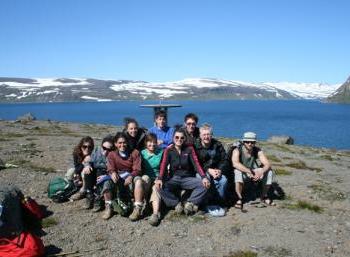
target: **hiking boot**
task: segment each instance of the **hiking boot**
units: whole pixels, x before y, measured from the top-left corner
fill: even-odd
[[[78,192],[74,194],[69,198],[74,201],[80,200],[84,198],[85,198],[86,193],[84,192],[78,191]]]
[[[94,205],[93,212],[99,212],[103,210],[104,208],[103,202],[100,200],[96,201],[95,201]]]
[[[160,222],[160,215],[158,214],[152,214],[150,218],[149,219],[149,224],[153,226],[158,226]]]
[[[113,212],[112,208],[110,204],[106,203],[105,205],[105,209],[101,216],[102,219],[107,220],[112,217],[113,213]]]
[[[186,202],[186,204],[184,206],[184,211],[185,215],[190,216],[188,215],[192,215],[194,212],[194,204],[190,202]],[[197,209],[198,211],[198,206]]]
[[[87,192],[86,197],[84,208],[87,209],[92,209],[94,206],[94,197],[92,193],[88,193]]]
[[[180,215],[181,214],[182,214],[184,210],[183,206],[181,202],[180,202],[176,205],[175,209],[175,213]]]
[[[132,213],[130,214],[129,219],[132,221],[136,221],[140,219],[142,215],[142,206],[136,205],[134,208]]]

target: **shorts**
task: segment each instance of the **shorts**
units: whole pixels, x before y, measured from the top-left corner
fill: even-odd
[[[142,179],[143,184],[144,188],[144,191],[145,199],[148,199],[148,196],[149,198],[149,202],[157,201],[160,201],[160,195],[154,184],[154,179],[152,179],[147,175],[143,175],[141,179]],[[150,195],[150,198],[149,196]]]
[[[234,170],[235,178],[235,183],[242,183],[250,179],[250,177],[248,177],[247,173],[241,171],[237,169]],[[271,169],[269,171],[265,172],[264,177],[263,175],[262,181],[264,185],[271,185],[273,181],[274,177],[274,175]],[[262,169],[263,168],[257,168],[255,169],[252,170],[255,171]]]

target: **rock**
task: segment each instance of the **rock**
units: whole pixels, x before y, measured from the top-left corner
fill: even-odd
[[[294,139],[292,137],[288,136],[281,135],[283,136],[274,136],[270,137],[267,141],[268,142],[279,144],[284,144],[293,145],[294,143]]]
[[[6,167],[5,165],[6,165],[4,161],[1,159],[0,160],[0,170],[3,169],[7,168]]]
[[[17,117],[17,121],[18,120],[21,122],[26,122],[36,120],[36,117],[31,114],[32,113],[29,113],[25,114],[22,116]]]

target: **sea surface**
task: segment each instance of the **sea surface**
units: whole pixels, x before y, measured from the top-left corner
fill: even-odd
[[[214,128],[214,135],[219,136],[240,138],[245,131],[255,131],[260,139],[264,140],[273,135],[288,135],[294,138],[295,144],[340,149],[350,149],[350,105],[322,103],[317,101],[296,100],[290,101],[266,100],[267,101],[249,100],[217,100],[197,101],[163,101],[164,104],[179,104],[183,107],[169,109],[169,125],[183,124],[183,117],[190,112],[196,113],[199,117],[199,124],[206,122],[212,124]],[[112,102],[46,103],[16,104],[0,104],[0,119],[14,120],[19,116],[29,112],[33,114],[37,119],[44,120],[48,119],[52,120],[77,122],[122,125],[124,117],[134,117],[139,121],[140,125],[147,128],[153,126],[153,110],[148,108],[141,108],[140,104],[159,104],[155,101],[116,101]]]

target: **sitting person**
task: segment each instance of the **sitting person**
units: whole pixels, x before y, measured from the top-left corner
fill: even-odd
[[[139,127],[138,123],[135,119],[131,118],[125,118],[125,126],[123,132],[127,140],[127,141],[130,151],[136,149],[140,152],[145,147],[144,143],[145,137],[146,134],[144,129],[140,128]]]
[[[188,113],[184,118],[184,125],[186,140],[185,144],[190,145],[194,145],[195,141],[195,140],[199,138],[199,128],[197,127],[198,121],[198,116],[193,113]]]
[[[74,200],[79,200],[85,197],[86,192],[85,185],[82,179],[83,174],[82,173],[83,170],[85,166],[89,165],[90,157],[92,151],[94,147],[94,143],[93,139],[89,136],[82,138],[77,146],[76,145],[73,151],[73,160],[74,168],[70,168],[65,175],[68,180],[73,180],[75,184],[79,187],[81,187],[80,189],[76,194],[72,195],[70,199],[76,201]]]
[[[105,210],[101,217],[106,220],[110,218],[112,214],[111,202],[113,197],[113,193],[115,189],[115,185],[108,174],[107,169],[107,158],[110,152],[114,151],[114,139],[112,136],[108,136],[103,139],[100,147],[95,148],[91,155],[91,159],[88,165],[83,169],[84,177],[84,182],[86,189],[86,204],[85,208],[90,209],[94,207],[94,200],[95,202],[95,206],[94,211],[97,212],[102,210],[105,205]],[[105,203],[103,206],[103,202]]]
[[[223,172],[225,167],[226,161],[226,153],[224,148],[222,144],[217,140],[213,137],[212,128],[209,124],[205,124],[200,127],[200,138],[196,140],[194,147],[195,147],[198,158],[203,168],[207,175],[210,179],[212,185],[209,191],[210,201],[211,203],[215,203],[224,204],[225,200],[225,193],[227,185],[227,179]]]
[[[141,218],[142,214],[144,197],[142,181],[140,176],[141,172],[141,159],[139,151],[135,149],[132,151],[130,151],[127,144],[127,140],[125,136],[122,132],[118,132],[114,139],[114,143],[117,150],[112,152],[108,155],[107,169],[114,183],[118,183],[119,188],[128,191],[134,190],[134,207],[133,211],[128,218],[132,221],[135,221]]]
[[[163,150],[157,147],[157,139],[156,135],[151,133],[152,134],[147,134],[145,140],[145,144],[146,148],[141,151],[142,163],[142,168],[143,174],[142,178],[144,185],[145,195],[145,199],[150,201],[152,205],[153,213],[149,219],[149,223],[154,226],[158,225],[160,221],[160,196],[158,192],[153,185],[155,180],[159,175],[160,166]],[[150,192],[152,188],[152,193]]]
[[[205,199],[207,191],[210,186],[210,181],[209,181],[200,165],[193,147],[185,145],[185,132],[181,128],[176,130],[173,138],[174,144],[165,149],[161,163],[159,176],[155,181],[156,189],[160,191],[161,198],[167,207],[175,207],[175,211],[178,213],[182,213],[184,211],[186,215],[190,215],[197,211],[200,204],[202,204]],[[192,190],[192,191],[183,208],[180,197],[181,190]],[[195,177],[198,172],[201,178]]]
[[[268,198],[268,192],[272,182],[273,175],[270,164],[267,158],[261,149],[255,146],[256,142],[256,134],[252,132],[245,132],[242,139],[243,144],[234,149],[232,153],[232,163],[234,168],[235,180],[235,189],[238,199],[235,206],[237,208],[242,208],[243,204],[242,198],[242,194],[244,182],[250,179],[255,182],[263,182],[263,188],[261,198],[262,202],[271,205],[272,203],[272,199]],[[257,160],[261,161],[262,167],[257,164]]]
[[[172,142],[174,131],[174,129],[168,126],[167,125],[167,121],[166,112],[162,110],[156,112],[155,117],[155,126],[149,129],[148,133],[154,133],[157,137],[157,143],[159,147],[163,149],[170,145]]]

